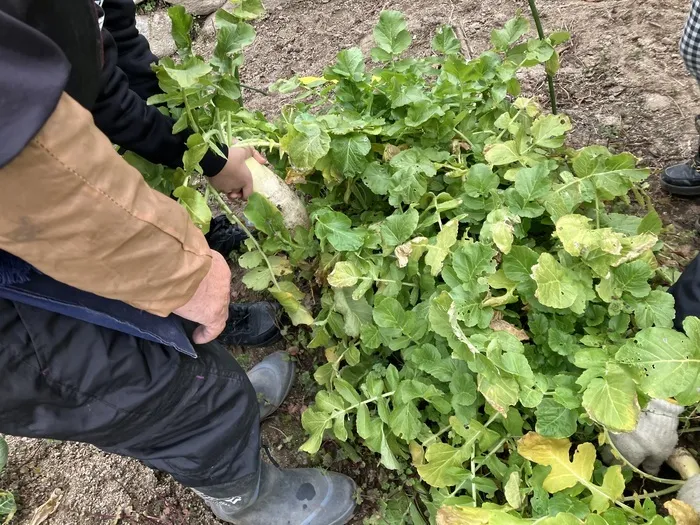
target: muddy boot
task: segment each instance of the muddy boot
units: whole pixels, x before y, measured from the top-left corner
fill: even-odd
[[[247,236],[241,228],[231,223],[227,217],[223,215],[212,219],[209,232],[205,236],[205,237],[210,248],[218,252],[229,260],[230,253],[238,249],[247,238]]]
[[[277,321],[278,308],[268,302],[259,302],[255,303],[232,303],[229,307],[229,317],[225,329],[217,339],[221,344],[226,345],[253,347],[262,347],[271,345],[280,339],[281,335]]]
[[[289,355],[285,352],[279,351],[268,356],[249,371],[247,375],[257,394],[260,411],[260,421],[266,419],[279,408],[291,390],[295,377],[295,366]]]
[[[261,463],[260,474],[253,479],[248,478],[227,486],[211,487],[195,490],[206,502],[218,518],[226,522],[242,525],[343,525],[351,519],[355,508],[354,494],[357,486],[351,479],[341,474],[314,469],[281,469],[266,463]]]
[[[683,196],[700,196],[700,150],[694,158],[686,162],[665,168],[661,175],[661,186],[671,194]],[[700,134],[700,114],[695,119],[696,128]]]

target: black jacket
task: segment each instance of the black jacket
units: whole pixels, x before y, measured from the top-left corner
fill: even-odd
[[[96,124],[114,143],[151,161],[173,167],[180,166],[189,132],[172,135],[173,121],[145,102],[148,97],[159,92],[157,79],[150,66],[157,59],[151,52],[146,39],[138,34],[135,25],[135,6],[132,0],[103,0],[104,26],[100,32],[99,21],[103,13],[93,0],[0,0],[0,167],[15,157],[43,125],[55,107],[61,92],[65,91],[92,112]],[[206,175],[216,175],[227,161],[211,152],[200,162]]]

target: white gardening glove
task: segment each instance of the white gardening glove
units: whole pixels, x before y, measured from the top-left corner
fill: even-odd
[[[678,416],[684,411],[684,407],[669,401],[657,399],[652,399],[641,413],[636,430],[626,433],[610,433],[611,440],[618,450],[627,461],[636,467],[640,465],[645,472],[655,475],[674,450],[678,441],[678,429],[679,421]]]

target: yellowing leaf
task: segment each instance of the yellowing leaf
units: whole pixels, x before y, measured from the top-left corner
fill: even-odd
[[[594,445],[590,443],[584,443],[578,446],[574,455],[573,461],[569,459],[569,451],[572,443],[567,439],[559,439],[545,438],[534,432],[529,432],[518,442],[518,453],[527,459],[541,465],[551,466],[551,471],[543,483],[543,488],[552,494],[572,487],[580,482],[588,486],[593,471],[596,454]]]
[[[272,286],[268,290],[284,309],[295,326],[302,325],[313,325],[314,319],[310,312],[300,303],[304,295],[292,282],[286,281],[281,281],[278,286]]]
[[[673,499],[664,503],[664,507],[675,520],[677,525],[700,525],[700,517],[694,509],[688,504],[682,501],[675,499]]]

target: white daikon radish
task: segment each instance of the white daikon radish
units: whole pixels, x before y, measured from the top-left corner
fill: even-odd
[[[253,178],[253,190],[265,196],[281,211],[285,225],[292,233],[297,226],[309,229],[310,225],[309,217],[304,203],[291,187],[266,166],[262,165],[253,158],[246,160],[246,164],[250,170]]]

